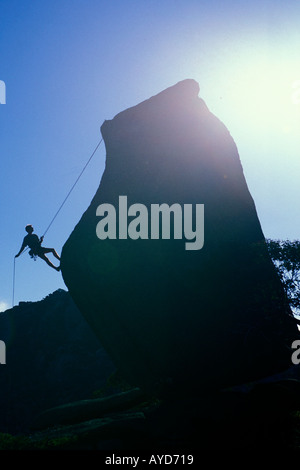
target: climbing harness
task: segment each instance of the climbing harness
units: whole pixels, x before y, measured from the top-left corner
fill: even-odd
[[[97,145],[86,163],[72,186],[52,219],[46,229],[41,238],[44,238],[45,235],[49,230],[58,215],[69,197],[77,184],[79,180],[95,154],[101,144],[103,140],[103,138],[101,138],[101,139]],[[12,303],[12,307],[14,307],[15,285],[15,258],[14,256],[13,275],[13,286]],[[23,250],[22,254],[26,252],[29,248],[30,247],[26,247],[25,250]]]

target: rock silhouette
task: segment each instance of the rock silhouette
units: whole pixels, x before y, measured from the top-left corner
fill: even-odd
[[[64,280],[74,301],[87,320],[114,362],[130,383],[148,392],[179,396],[182,390],[192,390],[197,394],[199,390],[222,387],[256,379],[282,371],[291,366],[291,344],[298,336],[298,331],[267,250],[254,202],[248,189],[236,146],[228,130],[208,109],[203,100],[198,97],[199,85],[193,80],[184,80],[141,103],[116,115],[114,119],[104,122],[101,129],[107,152],[106,167],[98,190],[88,208],[63,247],[61,265]],[[120,195],[127,196],[128,205],[139,203],[150,209],[150,204],[204,204],[204,247],[198,250],[186,250],[184,239],[98,239],[95,228],[99,220],[95,212],[100,204],[109,203],[117,209]]]
[[[0,315],[0,325],[1,339],[6,342],[7,358],[6,365],[0,365],[0,387],[1,391],[0,410],[0,432],[21,433],[28,431],[35,416],[48,408],[58,406],[70,401],[91,397],[93,392],[104,386],[107,379],[114,370],[112,362],[72,300],[68,292],[59,289],[38,302],[23,302]],[[93,373],[98,368],[98,374]]]

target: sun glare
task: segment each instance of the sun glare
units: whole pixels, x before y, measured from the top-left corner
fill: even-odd
[[[258,60],[254,61],[247,65],[237,67],[231,81],[228,91],[233,108],[238,111],[237,115],[244,122],[241,124],[257,128],[264,132],[276,132],[292,134],[299,134],[300,114],[300,68],[296,69],[295,63],[286,61],[282,63]]]

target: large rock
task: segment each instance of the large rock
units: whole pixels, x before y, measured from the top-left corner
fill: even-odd
[[[236,146],[226,127],[209,111],[203,100],[198,97],[199,87],[194,80],[184,80],[136,106],[120,113],[101,127],[107,153],[106,167],[98,190],[89,207],[63,247],[61,264],[63,277],[72,297],[117,366],[132,384],[148,391],[173,389],[179,391],[184,387],[207,387],[241,383],[283,370],[292,365],[290,345],[299,335],[285,298],[282,287],[269,257],[253,200],[248,190]],[[128,196],[128,206],[137,203],[144,204],[150,212],[150,204],[194,204],[204,204],[205,222],[203,249],[187,250],[184,239],[117,239],[110,239],[100,240],[96,233],[96,227],[101,218],[96,215],[97,206],[106,203],[112,204],[118,212],[119,196]]]

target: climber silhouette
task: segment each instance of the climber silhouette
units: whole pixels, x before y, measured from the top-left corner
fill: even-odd
[[[37,256],[44,260],[48,265],[58,271],[60,271],[60,266],[56,267],[52,263],[45,254],[48,253],[53,253],[54,257],[60,260],[60,258],[54,248],[47,248],[40,246],[43,241],[43,235],[40,239],[36,234],[33,234],[34,228],[30,225],[26,225],[25,230],[27,231],[28,235],[25,236],[20,250],[16,256],[15,254],[15,258],[18,258],[27,245],[30,249],[29,253],[32,258],[34,258]]]

